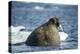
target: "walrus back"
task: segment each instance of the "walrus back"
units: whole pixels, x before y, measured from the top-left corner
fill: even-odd
[[[26,44],[30,46],[54,46],[55,47],[60,45],[60,37],[58,31],[59,22],[58,22],[57,18],[51,18],[48,22],[42,25],[37,28],[31,33],[26,41]]]
[[[26,41],[26,45],[33,46],[46,46],[47,44],[46,40],[45,39],[45,30],[46,24],[45,24],[43,25],[42,25],[34,30],[29,36]]]

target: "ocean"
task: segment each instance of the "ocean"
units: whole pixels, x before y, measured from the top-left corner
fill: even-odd
[[[36,47],[32,46],[26,46],[24,42],[26,41],[19,40],[21,41],[20,44],[14,43],[16,44],[13,44],[10,46],[12,51],[12,53],[28,52],[42,51],[53,50],[53,51],[56,50],[62,50],[73,49],[77,49],[78,47],[78,6],[76,5],[69,5],[55,4],[41,3],[35,3],[31,2],[33,3],[19,2],[19,1],[17,2],[15,1],[11,3],[11,25],[15,27],[21,26],[25,27],[25,30],[21,31],[17,31],[19,32],[25,32],[23,31],[27,32],[31,32],[36,28],[48,21],[51,17],[55,16],[59,17],[60,24],[62,25],[63,29],[64,32],[68,34],[68,36],[65,41],[62,41],[60,47],[56,48],[54,48],[50,46],[46,47],[42,47],[34,46]],[[10,36],[13,37],[11,36],[19,37],[20,35],[20,33],[17,33],[15,36],[15,33],[11,33],[14,34]],[[20,36],[24,36],[24,38],[26,38],[27,34],[23,35],[25,34],[23,33],[24,34]],[[19,38],[18,39],[18,40],[22,38],[23,37]]]

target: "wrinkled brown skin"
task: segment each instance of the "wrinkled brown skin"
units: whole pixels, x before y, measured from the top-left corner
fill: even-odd
[[[37,28],[31,33],[26,41],[26,44],[30,46],[51,46],[58,47],[60,44],[60,37],[58,32],[59,22],[58,18],[56,17],[51,18],[47,23],[46,23]]]

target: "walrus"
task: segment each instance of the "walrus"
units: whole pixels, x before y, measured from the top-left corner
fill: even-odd
[[[59,23],[59,19],[57,17],[53,17],[49,19],[49,21],[35,29],[29,36],[26,41],[26,45],[31,46],[59,46],[60,44],[60,37],[58,31]]]

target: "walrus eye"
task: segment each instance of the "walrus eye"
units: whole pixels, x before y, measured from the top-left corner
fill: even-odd
[[[55,23],[57,27],[59,27],[59,23],[60,25],[59,20],[56,20],[56,23]]]
[[[57,27],[59,27],[59,22],[56,23]]]

